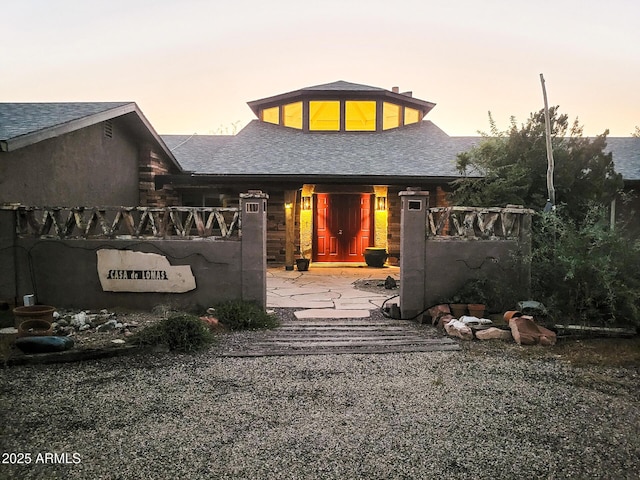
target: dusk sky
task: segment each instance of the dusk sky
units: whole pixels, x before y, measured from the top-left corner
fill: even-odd
[[[341,80],[390,89],[411,90],[415,97],[438,104],[427,117],[450,135],[476,135],[479,130],[488,131],[487,111],[491,111],[500,129],[507,129],[511,115],[520,123],[543,105],[539,74],[544,73],[550,105],[556,105],[572,119],[578,117],[586,135],[596,135],[609,128],[611,136],[629,136],[640,123],[640,0],[536,0],[441,0],[356,1],[248,0],[111,0],[105,3],[82,0],[14,0],[3,4],[0,32],[0,102],[135,101],[159,134],[208,134],[243,126],[254,117],[246,102],[309,86]]]

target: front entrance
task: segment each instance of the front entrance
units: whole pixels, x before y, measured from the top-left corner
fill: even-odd
[[[372,198],[371,194],[341,194],[319,193],[316,196],[314,222],[314,248],[313,261],[320,262],[363,262],[365,249],[372,245],[372,233],[373,227],[371,211]]]

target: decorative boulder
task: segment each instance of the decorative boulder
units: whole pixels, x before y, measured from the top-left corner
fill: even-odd
[[[555,345],[557,339],[555,332],[540,326],[536,324],[531,316],[522,315],[521,317],[511,318],[509,324],[513,338],[520,345],[530,345],[539,344],[545,346]]]
[[[492,339],[507,340],[511,340],[512,336],[511,332],[507,330],[503,330],[495,327],[491,327],[486,329],[477,331],[474,336],[480,340],[488,340]]]

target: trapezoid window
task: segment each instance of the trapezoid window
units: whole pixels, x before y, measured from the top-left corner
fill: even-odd
[[[383,130],[386,130],[399,127],[401,118],[401,107],[393,103],[383,102]]]
[[[376,131],[376,101],[345,101],[345,131]]]
[[[404,123],[405,125],[417,123],[420,121],[420,111],[412,108],[406,107],[404,109]]]
[[[268,108],[261,110],[262,116],[262,120],[265,122],[275,124],[279,124],[279,116],[280,118],[279,110],[279,106]]]
[[[309,130],[314,131],[340,131],[340,101],[309,101]]]
[[[287,104],[283,106],[283,125],[291,128],[302,129],[303,123],[303,102],[296,102],[295,103]]]

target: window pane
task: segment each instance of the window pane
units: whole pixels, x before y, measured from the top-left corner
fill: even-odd
[[[309,101],[309,130],[326,131],[339,131],[340,127],[340,101]]]
[[[279,107],[277,106],[275,107],[268,108],[262,110],[262,119],[263,121],[268,123],[279,124]]]
[[[400,113],[401,111],[400,106],[395,104],[384,102],[383,105],[383,130],[391,129],[392,128],[396,128],[400,126]]]
[[[345,120],[345,131],[376,131],[376,101],[346,101],[345,110],[346,119]]]
[[[283,106],[283,116],[284,126],[298,129],[302,129],[302,102],[298,102],[289,104]]]
[[[419,117],[420,113],[418,110],[406,107],[405,106],[404,123],[406,125],[416,123],[420,121]]]

